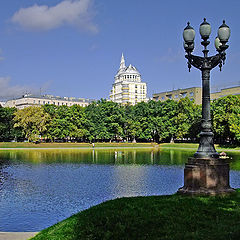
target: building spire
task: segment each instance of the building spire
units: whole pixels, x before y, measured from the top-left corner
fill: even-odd
[[[123,53],[122,53],[120,65],[120,69],[122,69],[126,67],[125,65],[125,61]]]

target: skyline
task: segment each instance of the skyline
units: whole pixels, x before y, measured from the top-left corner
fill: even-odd
[[[19,92],[30,91],[34,93],[39,93],[41,88],[43,94],[49,94],[97,99],[108,98],[115,75],[119,67],[122,52],[124,53],[126,64],[136,66],[142,76],[142,80],[148,84],[148,98],[154,93],[189,87],[201,86],[200,74],[198,70],[192,68],[188,73],[187,62],[184,56],[182,33],[188,20],[196,31],[195,50],[192,54],[201,54],[200,35],[197,31],[205,16],[212,27],[212,33],[210,37],[211,44],[209,45],[210,55],[215,55],[214,40],[218,29],[224,18],[232,31],[227,52],[227,59],[221,73],[217,68],[212,71],[211,78],[212,91],[234,85],[239,85],[238,68],[240,61],[240,47],[237,41],[239,37],[238,26],[238,12],[240,4],[237,0],[233,0],[222,8],[223,2],[214,0],[207,3],[208,9],[201,3],[192,3],[191,7],[186,0],[180,2],[176,0],[165,2],[154,0],[150,1],[142,0],[140,5],[137,0],[116,2],[107,0],[103,1],[91,0],[54,0],[50,3],[46,0],[13,0],[9,2],[0,2],[0,98]]]

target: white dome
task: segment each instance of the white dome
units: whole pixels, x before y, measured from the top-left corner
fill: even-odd
[[[125,74],[129,74],[140,75],[139,71],[135,68],[137,67],[135,67],[130,64],[129,66],[124,68],[120,69],[119,70],[117,73],[117,75]]]

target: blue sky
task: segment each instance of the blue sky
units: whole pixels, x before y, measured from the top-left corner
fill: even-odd
[[[219,26],[224,18],[231,29],[230,46],[227,52],[227,61],[221,73],[218,68],[212,70],[211,79],[212,90],[240,84],[239,70],[240,62],[240,33],[239,29],[240,19],[240,0],[234,0],[225,1],[219,0],[203,1],[170,0],[166,1],[156,0],[51,0],[1,0],[0,5],[0,98],[6,98],[21,93],[27,92],[39,93],[41,88],[42,93],[63,96],[71,96],[98,99],[108,97],[116,72],[119,67],[121,54],[123,51],[127,65],[131,64],[137,67],[148,86],[148,96],[151,97],[153,93],[180,88],[196,86],[201,86],[200,71],[192,68],[191,73],[188,72],[186,61],[184,56],[182,33],[188,20],[195,29],[196,33],[195,49],[194,54],[201,54],[202,48],[200,44],[199,26],[205,16],[212,27],[210,54],[216,54],[213,43]]]

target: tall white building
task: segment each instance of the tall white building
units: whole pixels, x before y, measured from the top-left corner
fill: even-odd
[[[142,82],[141,81],[141,76],[138,70],[133,66],[131,64],[127,67],[126,68],[124,57],[122,53],[122,55],[120,65],[120,67],[115,77],[115,81],[113,85],[112,84],[112,89],[110,95],[110,100],[111,100],[118,103],[125,104],[129,103],[134,105],[135,104],[139,102],[146,101],[147,101],[147,88],[146,83]]]

